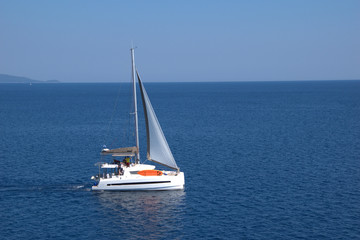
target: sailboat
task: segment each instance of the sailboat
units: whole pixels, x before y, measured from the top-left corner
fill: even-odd
[[[99,174],[91,177],[96,183],[92,186],[92,190],[111,190],[130,191],[135,190],[139,191],[160,190],[180,190],[184,188],[185,181],[184,174],[177,165],[160,125],[144,86],[136,69],[134,57],[134,48],[131,48],[132,76],[134,111],[135,132],[136,146],[118,148],[114,149],[103,148],[100,155],[110,155],[114,157],[122,157],[124,161],[116,160],[109,162],[100,162],[94,165],[99,166]],[[147,160],[155,162],[173,170],[157,170],[155,165],[140,163],[138,120],[136,85],[136,77],[139,84],[144,112],[146,133],[147,149]]]

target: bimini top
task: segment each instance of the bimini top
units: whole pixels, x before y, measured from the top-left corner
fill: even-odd
[[[138,148],[136,147],[125,147],[125,148],[107,149],[103,149],[101,152],[102,155],[107,155],[111,154],[113,156],[134,156],[137,152],[138,154]]]

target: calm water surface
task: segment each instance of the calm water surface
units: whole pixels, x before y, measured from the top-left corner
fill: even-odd
[[[0,237],[4,239],[198,239],[360,239],[360,81],[325,81],[320,82],[194,83],[144,83],[175,158],[186,177],[186,187],[185,191],[159,192],[92,192],[90,177],[98,172],[94,164],[100,160],[99,152],[104,143],[109,147],[133,145],[134,134],[125,130],[134,127],[130,114],[131,98],[127,92],[130,88],[129,84],[14,84],[0,84],[0,222]],[[145,157],[145,129],[141,128],[140,132],[142,157]],[[140,126],[143,127],[143,115],[140,115]]]

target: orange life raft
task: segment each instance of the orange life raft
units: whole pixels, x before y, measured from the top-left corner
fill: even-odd
[[[143,171],[139,171],[138,174],[144,176],[161,176],[163,174],[162,171],[156,170],[141,170]]]

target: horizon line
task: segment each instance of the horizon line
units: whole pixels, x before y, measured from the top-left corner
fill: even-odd
[[[331,79],[309,80],[246,80],[230,81],[232,80],[226,81],[146,81],[146,83],[237,83],[248,82],[246,83],[253,82],[305,82],[326,81],[360,81],[360,77],[359,79]],[[62,84],[60,83],[71,84],[92,83],[96,84],[101,83],[107,84],[114,83],[131,83],[131,81],[80,81],[72,82],[62,81],[56,80],[59,82],[50,82],[38,80],[40,82],[0,82],[0,84],[27,84],[31,83],[32,84]]]
[[[147,83],[225,83],[246,82],[289,82],[310,81],[359,81],[360,79],[360,78],[358,79],[315,79],[303,80],[305,79],[299,80],[237,80],[217,81],[144,81]],[[57,83],[130,83],[133,81],[80,81],[72,82],[60,81]],[[46,83],[48,82],[43,82]]]

